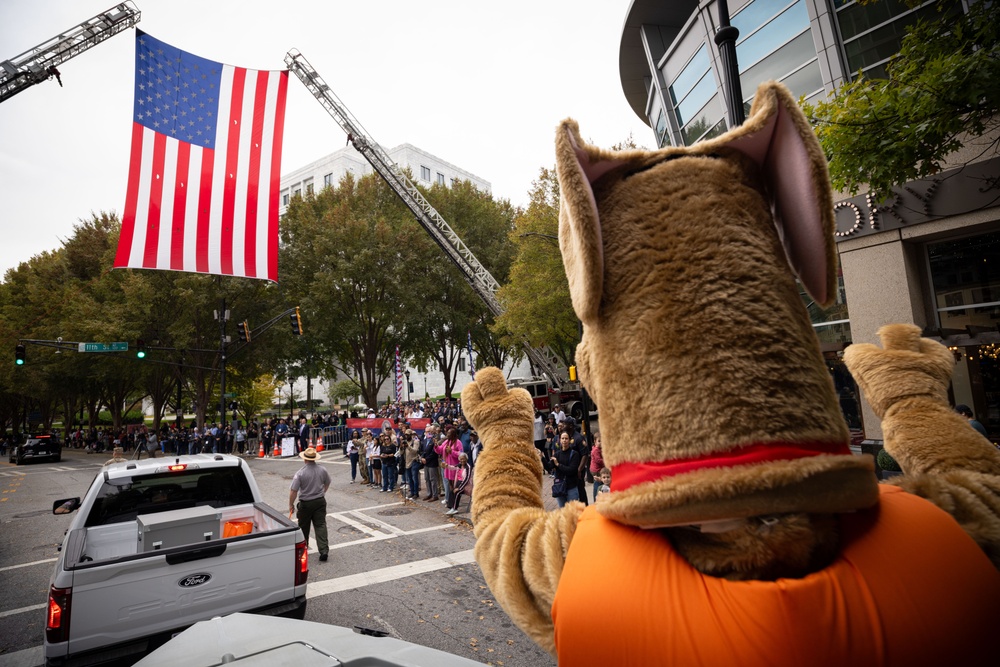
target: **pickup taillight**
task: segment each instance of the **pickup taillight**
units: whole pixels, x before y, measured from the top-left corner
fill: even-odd
[[[48,604],[46,628],[46,640],[51,644],[68,641],[69,635],[70,611],[72,588],[60,589],[53,586],[50,590]]]
[[[295,574],[294,585],[298,586],[306,583],[308,576],[309,569],[308,560],[308,543],[304,541],[296,544]]]

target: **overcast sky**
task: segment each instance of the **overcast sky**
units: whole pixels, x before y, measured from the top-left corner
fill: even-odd
[[[408,142],[491,182],[494,196],[521,206],[540,168],[554,165],[554,129],[567,115],[579,120],[583,137],[606,148],[632,135],[639,145],[652,146],[652,132],[626,104],[618,73],[618,49],[629,0],[430,0],[421,3],[410,0],[134,0],[142,14],[139,28],[165,42],[209,59],[255,69],[283,69],[285,52],[297,47],[374,139],[387,149]],[[61,65],[63,89],[54,80],[28,88],[0,105],[0,274],[41,252],[58,248],[77,222],[95,212],[121,212],[125,197],[134,85],[134,30],[125,31]],[[0,0],[0,60],[10,59],[112,6],[115,0]],[[346,145],[346,135],[294,75],[289,82],[282,164],[283,175]]]

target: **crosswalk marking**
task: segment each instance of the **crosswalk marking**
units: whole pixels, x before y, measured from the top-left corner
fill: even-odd
[[[462,565],[474,563],[473,549],[464,551],[359,573],[325,580],[309,584],[307,590],[307,599],[387,582]]]

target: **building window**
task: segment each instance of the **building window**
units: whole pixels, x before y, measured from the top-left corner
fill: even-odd
[[[420,178],[422,181],[429,182],[431,181],[431,172],[430,168],[425,166],[421,165],[420,170]]]
[[[437,184],[442,186],[445,185],[445,177],[443,173],[438,172],[437,175]]]
[[[732,19],[732,23],[740,29],[740,37],[737,46],[737,53],[741,71],[745,71],[792,38],[809,29],[809,17],[804,0],[800,0],[788,7],[786,0],[755,0]],[[815,49],[810,40],[811,56],[815,58]],[[788,69],[794,69],[803,61],[800,61]]]
[[[933,244],[928,247],[929,261],[939,322],[942,328],[964,330],[967,326],[984,327],[995,331],[1000,317],[1000,232],[981,236]]]
[[[464,356],[460,355],[458,359],[458,369],[461,373],[466,371],[466,360]]]
[[[1000,232],[928,244],[927,248],[935,308],[938,316],[938,329],[936,333],[950,348],[956,361],[951,377],[949,396],[954,403],[970,405],[978,420],[985,425],[994,440],[1000,430],[1000,336],[997,332],[997,324],[1000,320]]]
[[[885,63],[899,51],[906,28],[915,23],[921,18],[937,17],[938,3],[932,0],[913,10],[902,0],[881,0],[863,5],[845,0],[833,0],[846,59],[846,68],[854,77],[860,69],[870,78],[881,78],[885,76]],[[960,3],[948,3],[945,7],[945,15],[951,15],[962,11]]]
[[[314,188],[313,183],[309,182],[305,187],[307,196],[313,194],[314,192]]]
[[[663,109],[660,109],[658,113],[655,129],[656,139],[659,147],[663,147],[665,142],[666,127],[667,127],[665,115]]]
[[[286,191],[282,196],[282,205],[284,206],[288,206],[289,204],[289,195]]]
[[[709,75],[711,66],[707,46],[703,44],[698,51],[669,87],[669,92],[672,104],[677,108],[683,124],[685,114],[689,120],[691,113],[700,109],[709,98],[714,90],[714,83]],[[704,88],[706,80],[712,87],[706,92]],[[687,114],[682,113],[682,108],[688,110]],[[699,86],[703,87],[696,91]]]
[[[293,196],[301,196],[301,188],[297,188],[292,192]]]
[[[707,47],[704,43],[669,87],[669,97],[676,110],[676,115],[681,127],[681,137],[685,145],[689,145],[703,138],[715,136],[717,128],[725,129],[724,115],[717,91],[716,81],[712,73]]]
[[[324,175],[323,180],[324,184],[324,188],[331,187],[333,186],[333,173],[328,174]]]

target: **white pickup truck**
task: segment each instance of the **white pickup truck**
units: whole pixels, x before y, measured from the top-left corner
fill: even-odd
[[[235,456],[205,454],[118,463],[103,467],[84,498],[61,499],[53,504],[54,515],[78,511],[67,531],[51,581],[43,652],[47,665],[80,665],[140,657],[196,622],[239,611],[303,619],[308,565],[307,545],[297,524],[261,501],[260,491],[246,463]]]

